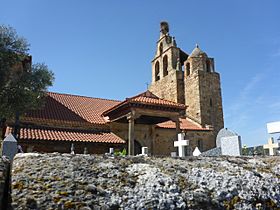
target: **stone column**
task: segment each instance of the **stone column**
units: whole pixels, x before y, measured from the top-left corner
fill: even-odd
[[[156,128],[155,130],[155,125],[152,125],[150,129],[151,129],[151,136],[150,151],[150,155],[154,155],[154,146],[155,136],[155,132]]]
[[[178,141],[179,139],[178,138],[178,134],[181,133],[180,124],[180,120],[179,116],[177,117],[175,117],[169,118],[173,121],[171,122],[175,122],[176,126],[176,139],[174,140]]]
[[[133,121],[135,120],[133,115],[131,113],[131,115],[127,117],[129,123],[128,134],[128,155],[133,156],[134,154],[134,127],[135,122]]]
[[[176,140],[178,140],[178,134],[181,133],[180,126],[180,122],[179,117],[174,118],[170,119],[174,122],[175,122],[176,126]]]

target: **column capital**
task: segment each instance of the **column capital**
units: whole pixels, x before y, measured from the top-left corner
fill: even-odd
[[[138,118],[142,115],[138,114],[137,114],[135,110],[132,110],[131,112],[127,114],[127,119],[128,121],[137,119]]]

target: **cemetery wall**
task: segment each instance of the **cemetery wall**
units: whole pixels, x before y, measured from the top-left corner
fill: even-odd
[[[12,207],[17,210],[30,209],[78,209],[82,210],[99,209],[133,209],[137,208],[156,209],[264,209],[280,209],[280,157],[217,157],[213,158],[205,157],[190,157],[183,159],[145,157],[141,156],[131,157],[120,157],[91,155],[51,154],[21,153],[16,156],[13,163],[12,176]]]
[[[9,164],[9,162],[6,158],[0,157],[0,209],[5,209],[6,206],[4,206],[8,198],[9,182],[10,162]]]
[[[123,144],[118,145],[116,144],[93,143],[85,142],[59,141],[61,142],[55,141],[42,141],[42,139],[38,145],[38,141],[31,141],[33,140],[24,141],[20,140],[19,144],[20,144],[23,150],[23,151],[32,152],[51,153],[51,152],[70,153],[72,142],[74,145],[74,152],[78,154],[82,154],[84,153],[84,149],[86,146],[88,153],[93,154],[103,154],[109,151],[109,148],[112,147],[117,149],[121,149],[126,146]]]

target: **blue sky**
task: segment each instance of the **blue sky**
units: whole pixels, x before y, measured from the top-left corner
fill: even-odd
[[[216,69],[221,75],[225,126],[241,135],[243,144],[252,145],[267,143],[266,122],[280,120],[280,24],[280,1],[242,0],[229,1],[221,0],[208,1],[204,0],[198,1],[133,0],[114,1],[68,0],[24,0],[0,0],[0,23],[14,27],[20,35],[24,36],[31,44],[30,51],[33,57],[33,62],[45,62],[55,74],[56,80],[50,91],[121,100],[146,90],[146,82],[151,82],[151,61],[155,53],[156,42],[159,37],[159,22],[165,20],[169,22],[170,34],[175,37],[179,47],[188,53],[192,51],[196,43],[211,57],[215,58]]]

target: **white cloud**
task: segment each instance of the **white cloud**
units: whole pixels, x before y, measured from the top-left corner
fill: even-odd
[[[225,115],[226,121],[228,127],[234,130],[244,132],[244,128],[248,128],[251,124],[251,120],[252,120],[257,108],[256,105],[258,106],[263,103],[264,97],[260,95],[256,97],[251,95],[256,93],[256,89],[259,85],[259,84],[264,78],[264,73],[263,72],[257,74],[253,76],[241,90],[238,96],[234,101],[229,107],[226,112],[228,113]],[[240,135],[245,135],[242,133],[240,133]]]
[[[254,90],[258,83],[263,79],[264,75],[263,73],[259,73],[257,74],[250,79],[249,81],[242,90],[240,96],[240,98],[238,99],[242,100],[246,99],[251,92],[253,90]]]

